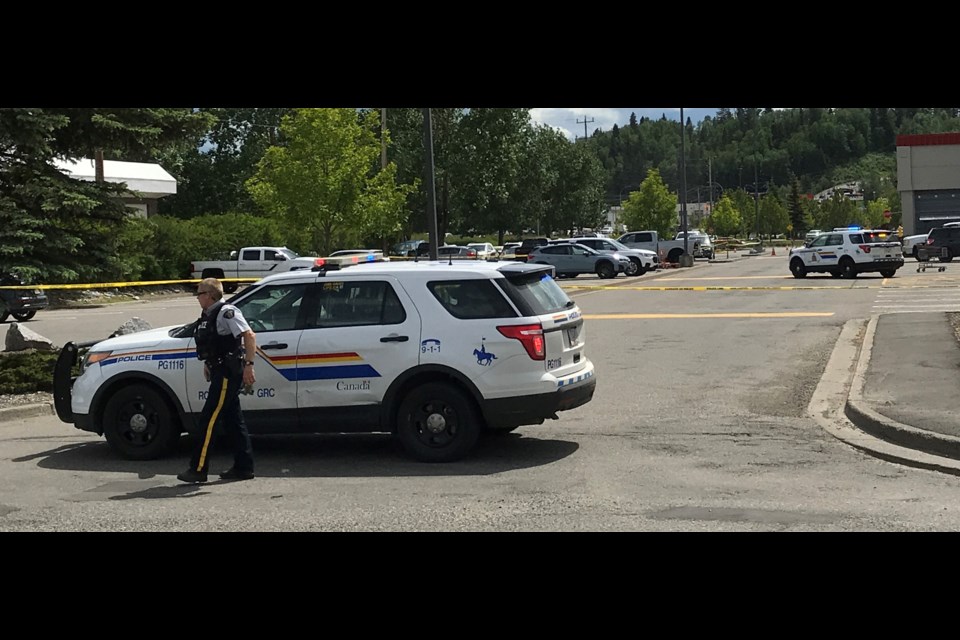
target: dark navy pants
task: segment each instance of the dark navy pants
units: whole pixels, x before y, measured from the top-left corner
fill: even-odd
[[[242,383],[242,372],[231,376],[225,363],[210,367],[211,378],[208,395],[201,413],[199,423],[200,429],[199,438],[191,458],[191,468],[205,474],[209,466],[209,458],[213,444],[217,435],[224,436],[234,452],[234,466],[237,470],[254,472],[251,442],[242,413],[239,396]]]

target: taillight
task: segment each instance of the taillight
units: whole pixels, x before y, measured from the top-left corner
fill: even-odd
[[[872,248],[868,245],[862,244],[858,247],[865,253],[870,253],[871,249]]]
[[[532,360],[545,360],[545,345],[543,335],[542,326],[539,324],[521,325],[499,326],[497,328],[500,333],[506,337],[519,340]]]
[[[929,245],[935,244],[934,243],[934,238],[930,237],[929,236],[926,240],[926,244]]]

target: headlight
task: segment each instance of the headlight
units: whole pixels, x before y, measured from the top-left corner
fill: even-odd
[[[97,363],[107,358],[112,355],[112,351],[102,352],[97,352],[89,351],[84,357],[81,368],[81,372],[89,366]]]

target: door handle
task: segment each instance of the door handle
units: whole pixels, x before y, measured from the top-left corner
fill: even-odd
[[[259,346],[261,350],[270,350],[285,349],[289,346],[285,343],[271,343]]]
[[[405,342],[409,340],[409,336],[388,336],[384,337],[380,337],[380,341],[385,343],[388,342]]]

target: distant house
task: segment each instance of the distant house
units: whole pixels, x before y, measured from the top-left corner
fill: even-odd
[[[164,170],[159,164],[104,160],[104,181],[127,184],[129,194],[121,199],[125,205],[136,210],[135,214],[144,218],[157,214],[159,198],[178,193],[176,179]],[[74,161],[57,159],[53,162],[61,171],[76,179],[94,181],[96,176],[94,160],[86,158]]]

